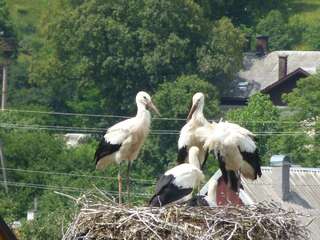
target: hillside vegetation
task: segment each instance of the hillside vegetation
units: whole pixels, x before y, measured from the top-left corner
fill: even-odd
[[[132,168],[132,204],[145,205],[153,192],[156,179],[171,166],[176,165],[178,133],[185,121],[192,95],[199,91],[206,93],[205,116],[209,119],[227,119],[238,123],[256,133],[263,165],[268,165],[271,155],[282,153],[289,155],[293,163],[308,167],[320,167],[319,153],[320,73],[300,81],[296,90],[284,97],[289,106],[294,110],[290,116],[282,116],[267,96],[260,94],[253,96],[245,108],[226,111],[219,108],[220,95],[232,85],[235,75],[241,68],[246,35],[270,34],[270,50],[295,49],[320,50],[320,26],[317,14],[320,10],[318,1],[263,0],[230,1],[212,0],[42,0],[0,0],[0,31],[6,37],[15,39],[17,49],[10,58],[8,103],[6,111],[0,112],[0,137],[4,151],[9,192],[2,191],[3,177],[0,173],[0,214],[10,223],[19,219],[22,223],[19,235],[21,239],[61,239],[61,228],[70,222],[74,210],[72,202],[53,191],[61,192],[76,196],[88,191],[95,191],[96,187],[117,198],[117,178],[118,166],[111,166],[102,172],[95,171],[94,152],[106,128],[128,116],[133,116],[136,110],[135,101],[136,93],[141,90],[147,91],[162,114],[161,118],[153,119],[152,130]],[[63,135],[71,132],[88,134],[85,142],[76,147],[67,147]],[[205,172],[207,179],[217,170],[217,161],[210,155]],[[32,222],[26,222],[26,212],[33,208],[37,202],[37,219]],[[126,165],[120,168],[124,173]]]

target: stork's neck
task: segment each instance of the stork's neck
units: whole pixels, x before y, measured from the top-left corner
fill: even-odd
[[[209,203],[215,206],[216,206],[216,193],[217,181],[215,180],[211,181],[210,180],[208,187],[207,199]]]
[[[204,116],[203,111],[203,106],[198,106],[200,107],[196,109],[192,116],[191,120],[194,122],[200,123],[202,125],[207,124],[205,123],[209,123],[208,122]]]
[[[195,154],[190,154],[189,152],[189,163],[193,165],[199,169],[200,169],[200,163],[197,155]]]
[[[149,111],[144,104],[140,103],[137,103],[137,112],[136,117],[137,119],[141,119],[142,122],[148,121],[147,122],[146,124],[150,124],[151,116],[150,112]]]

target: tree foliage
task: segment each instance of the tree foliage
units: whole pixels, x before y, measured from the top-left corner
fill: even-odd
[[[287,21],[284,17],[280,11],[276,10],[271,10],[266,17],[261,19],[257,25],[256,28],[257,33],[260,34],[264,35],[268,35],[270,38],[269,44],[270,50],[279,50],[290,49],[291,46],[293,41],[292,36],[290,33]]]
[[[213,83],[221,89],[226,89],[226,85],[234,79],[236,73],[241,69],[242,65],[242,61],[243,57],[242,52],[245,40],[244,35],[239,29],[235,28],[231,21],[227,18],[223,18],[218,21],[214,25],[209,33],[207,42],[198,50],[198,59],[199,71],[202,76],[207,79]]]
[[[5,0],[0,0],[0,37],[7,37],[5,38],[15,37],[16,34],[14,30],[14,27],[9,17],[9,11]]]

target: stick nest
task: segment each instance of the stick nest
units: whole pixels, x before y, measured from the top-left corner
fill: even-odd
[[[139,207],[127,207],[94,195],[89,197],[83,196],[77,200],[77,204],[81,207],[80,211],[70,225],[63,238],[64,240],[79,239],[124,239],[128,240],[135,239],[145,239],[149,240],[154,239],[176,240],[201,239],[206,240],[215,239],[309,239],[309,233],[304,225],[301,225],[298,219],[301,215],[291,210],[285,210],[274,203],[261,203],[256,205],[237,207],[239,206],[226,206],[213,208],[205,207],[189,207],[181,205],[175,205],[161,208]]]

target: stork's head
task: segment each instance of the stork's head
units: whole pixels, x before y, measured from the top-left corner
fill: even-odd
[[[192,102],[192,106],[190,110],[188,115],[187,120],[188,121],[192,118],[192,114],[193,115],[195,111],[200,111],[198,110],[202,111],[203,110],[204,102],[204,94],[200,92],[197,92],[197,93],[193,95]]]
[[[145,106],[146,109],[150,110],[150,109],[152,110],[159,115],[160,115],[159,111],[153,103],[149,94],[143,91],[140,91],[136,96],[136,102],[138,106],[141,105]]]

